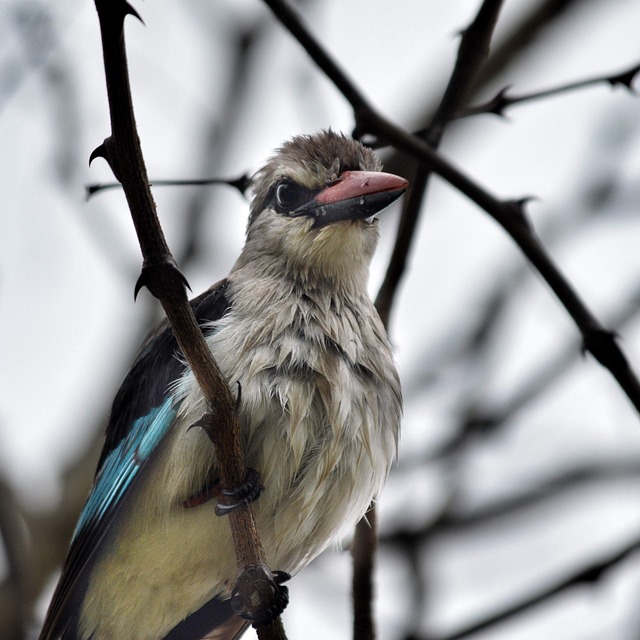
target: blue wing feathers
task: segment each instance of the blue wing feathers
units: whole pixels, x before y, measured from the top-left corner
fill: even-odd
[[[92,568],[125,496],[174,420],[178,407],[171,399],[170,386],[184,374],[185,365],[179,357],[179,348],[171,330],[165,320],[148,337],[115,397],[93,488],[78,522],[60,580],[54,593],[40,638],[44,640],[58,639],[73,640],[77,638],[76,626]],[[197,320],[201,326],[218,320],[229,310],[229,302],[226,295],[227,283],[222,281],[191,302]]]
[[[119,443],[107,456],[94,485],[93,489],[81,515],[74,533],[74,539],[89,522],[97,522],[104,518],[109,509],[119,502],[144,463],[149,457],[169,428],[177,412],[177,408],[169,396],[161,406],[152,408],[148,414],[134,421],[128,436]]]

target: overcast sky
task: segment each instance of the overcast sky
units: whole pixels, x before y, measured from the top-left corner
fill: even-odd
[[[112,179],[102,159],[88,166],[89,153],[108,135],[108,116],[97,19],[92,1],[58,0],[45,11],[53,24],[25,20],[40,3],[3,0],[0,21],[0,464],[22,499],[43,507],[59,497],[59,472],[84,449],[127,367],[150,302],[147,291],[133,304],[133,288],[141,263],[123,194],[113,190],[85,202],[85,183]],[[537,196],[529,208],[535,227],[543,229],[581,215],[589,185],[613,170],[617,190],[608,204],[616,223],[596,221],[552,246],[552,254],[598,316],[607,322],[639,281],[640,101],[622,89],[604,86],[512,109],[508,121],[486,116],[455,126],[442,151],[498,197]],[[271,18],[258,1],[163,0],[135,4],[147,26],[128,19],[126,32],[136,113],[149,173],[154,178],[203,177],[202,140],[213,117],[221,117],[223,89],[231,80],[230,44],[235,28]],[[406,390],[428,367],[452,329],[465,330],[465,319],[484,292],[523,263],[512,243],[487,215],[437,179],[433,186],[392,322],[391,336]],[[439,93],[455,59],[458,32],[472,17],[479,2],[326,0],[304,11],[310,26],[381,111],[408,128]],[[556,508],[568,514],[546,532],[512,529],[508,543],[489,532],[483,549],[444,542],[433,570],[440,583],[423,623],[433,630],[452,629],[535,578],[535,567],[511,568],[535,547],[544,555],[558,552],[569,564],[640,529],[640,484],[628,482],[601,489]],[[510,435],[471,460],[467,472],[474,480],[465,497],[470,505],[543,473],[570,452],[574,460],[591,460],[595,455],[640,457],[640,426],[631,406],[606,372],[590,361],[582,361],[550,392],[520,417]],[[232,176],[255,170],[283,139],[327,126],[349,132],[354,125],[348,105],[318,73],[295,43],[275,23],[261,38],[250,66],[247,99],[237,105],[233,137],[208,165],[219,175]],[[505,72],[493,89],[510,83],[517,94],[628,67],[640,60],[640,4],[634,0],[591,1],[549,30],[527,58]],[[510,395],[526,371],[564,344],[578,339],[573,323],[537,276],[528,276],[515,294],[478,391],[496,404]],[[291,638],[350,637],[348,600],[324,574],[348,576],[348,561],[335,553],[294,581],[295,597],[286,619]],[[481,638],[612,638],[638,575],[612,588],[598,605],[579,596],[554,610]],[[226,274],[242,246],[248,206],[239,193],[217,188],[201,240],[206,252],[186,272],[195,294]],[[428,449],[445,437],[451,417],[449,378],[428,398],[409,391],[400,456]],[[388,555],[382,557],[381,610],[384,639],[397,637],[407,616],[401,589],[404,570]],[[160,217],[172,248],[181,249],[184,203],[192,190],[155,189]],[[405,495],[391,479],[388,501],[382,500],[383,524],[407,509],[423,514],[436,499],[438,481],[427,477],[425,495]],[[393,239],[396,211],[383,214],[381,247],[372,270],[371,292],[376,293]],[[640,371],[640,322],[625,326],[621,344]],[[497,40],[534,0],[507,0]],[[325,609],[294,604],[316,598],[314,588],[320,588]],[[484,583],[489,566],[496,578]],[[452,379],[469,372],[449,371]]]

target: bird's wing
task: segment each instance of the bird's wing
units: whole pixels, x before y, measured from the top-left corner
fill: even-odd
[[[177,411],[168,394],[169,386],[183,374],[185,366],[178,356],[179,348],[166,320],[148,337],[115,397],[94,485],[78,522],[60,580],[54,593],[40,638],[44,640],[59,638],[74,638],[76,622],[99,546],[103,541],[120,509],[125,495],[173,421]],[[201,325],[220,319],[230,307],[226,292],[228,282],[222,281],[191,302],[196,318]]]

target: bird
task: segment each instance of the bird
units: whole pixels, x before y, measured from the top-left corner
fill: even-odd
[[[266,559],[270,568],[293,576],[333,542],[348,534],[380,493],[396,455],[402,408],[401,385],[386,331],[367,292],[369,268],[379,237],[377,215],[408,188],[406,179],[384,172],[375,152],[349,136],[330,129],[294,137],[283,144],[254,176],[245,244],[229,275],[190,302],[213,356],[232,389],[237,387],[240,439],[247,467],[257,470],[264,491],[253,504]],[[115,396],[93,485],[74,532],[71,545],[45,619],[39,640],[235,640],[250,623],[234,611],[229,600],[238,572],[228,518],[215,515],[218,464],[214,447],[202,429],[192,428],[207,410],[203,395],[165,320],[147,337]]]

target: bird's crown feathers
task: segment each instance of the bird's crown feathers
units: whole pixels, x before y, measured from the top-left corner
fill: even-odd
[[[328,129],[312,135],[299,135],[284,143],[258,172],[253,177],[253,194],[249,226],[264,208],[272,190],[282,179],[288,179],[310,190],[320,189],[337,178],[340,173],[346,171],[380,171],[382,166],[376,155],[358,141],[341,133]]]

